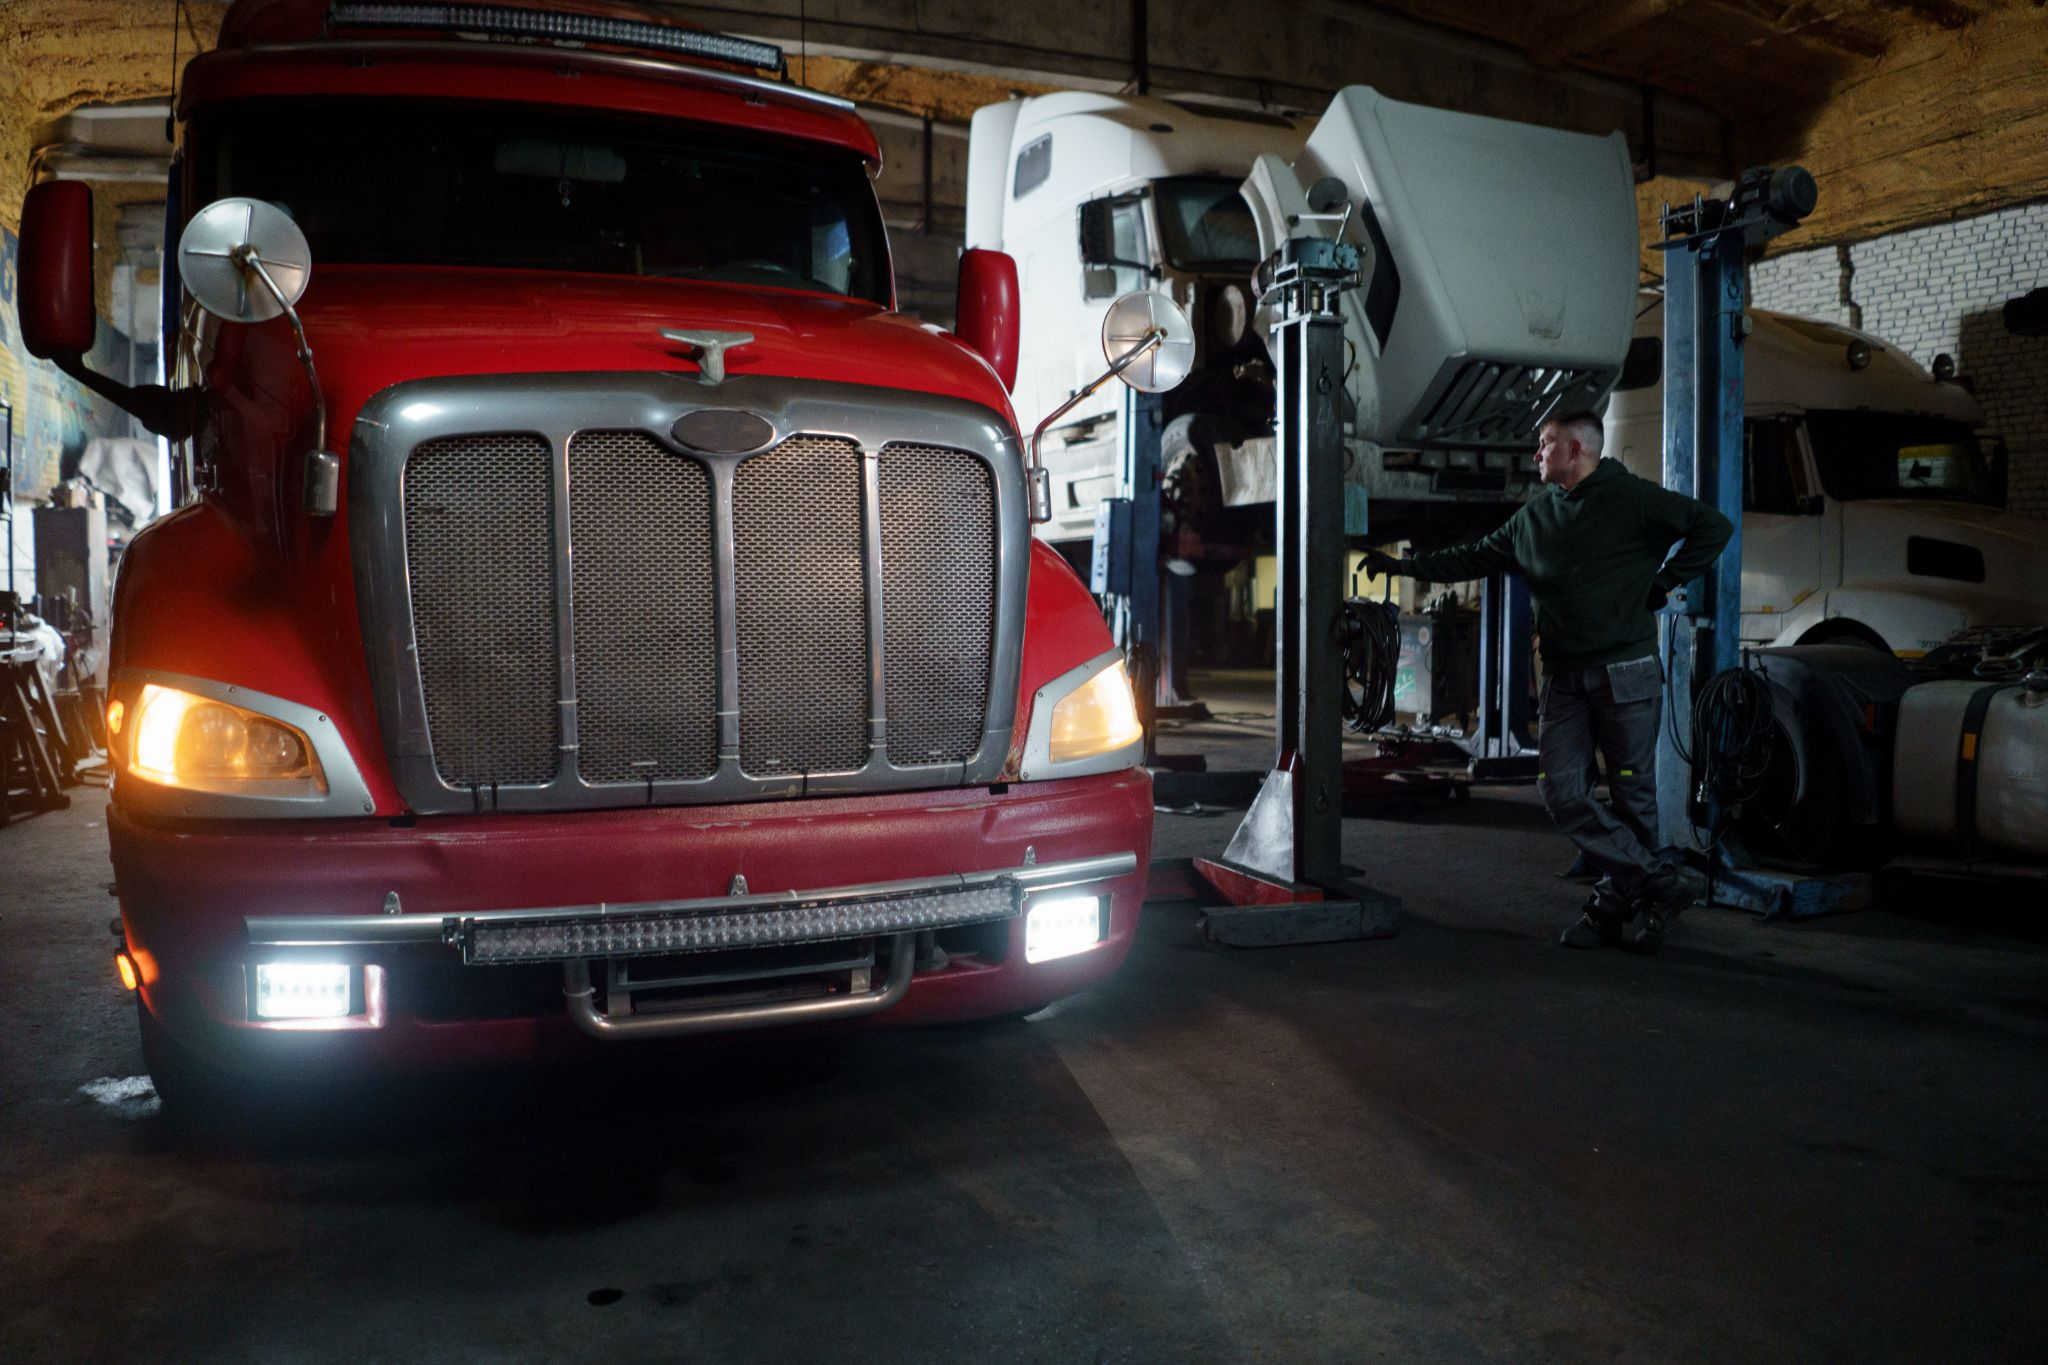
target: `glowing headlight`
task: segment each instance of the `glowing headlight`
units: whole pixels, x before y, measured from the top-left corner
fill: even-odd
[[[243,708],[153,683],[144,686],[135,704],[128,767],[135,775],[159,784],[203,791],[234,792],[256,782],[306,784],[304,789],[323,794],[327,789],[321,767],[306,736],[296,728]]]
[[[1033,902],[1027,911],[1025,956],[1028,963],[1037,963],[1074,954],[1094,946],[1105,938],[1104,898],[1092,896],[1061,896]]]
[[[1053,763],[1070,762],[1125,748],[1142,737],[1130,681],[1123,662],[1118,660],[1056,703],[1052,711],[1049,751]]]

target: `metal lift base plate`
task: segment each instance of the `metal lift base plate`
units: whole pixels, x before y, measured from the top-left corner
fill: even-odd
[[[1725,867],[1714,870],[1710,883],[1711,905],[1749,911],[1766,919],[1788,918],[1801,919],[1820,915],[1871,908],[1874,899],[1872,875],[1860,872],[1806,875],[1761,868],[1730,869]]]
[[[1393,936],[1397,921],[1396,903],[1383,896],[1366,900],[1326,900],[1277,904],[1214,907],[1206,910],[1199,926],[1206,941],[1217,945],[1252,948],[1353,941]]]

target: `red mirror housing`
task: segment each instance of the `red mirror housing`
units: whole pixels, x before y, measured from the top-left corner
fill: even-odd
[[[48,181],[32,187],[24,200],[19,241],[17,307],[24,343],[31,354],[43,360],[65,355],[81,355],[93,349],[96,327],[93,296],[92,197],[89,186],[77,181]]]
[[[1007,390],[1013,389],[1017,371],[1020,328],[1020,294],[1016,261],[1006,253],[978,248],[966,250],[961,256],[956,311],[956,335],[989,362]]]

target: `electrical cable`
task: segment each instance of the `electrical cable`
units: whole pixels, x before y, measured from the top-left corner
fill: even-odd
[[[1774,754],[1775,726],[1770,685],[1758,671],[1740,665],[1712,677],[1700,691],[1693,708],[1693,735],[1698,756],[1696,796],[1703,802],[1730,809],[1749,800],[1761,790]]]
[[[1390,600],[1374,601],[1353,596],[1345,601],[1339,623],[1340,645],[1344,675],[1342,710],[1345,725],[1355,733],[1369,733],[1385,727],[1393,719],[1395,682],[1400,650],[1399,608]]]

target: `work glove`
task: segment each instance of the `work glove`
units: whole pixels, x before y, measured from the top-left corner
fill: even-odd
[[[1648,610],[1653,613],[1661,611],[1668,603],[1668,592],[1666,588],[1653,582],[1649,587],[1646,604]]]

